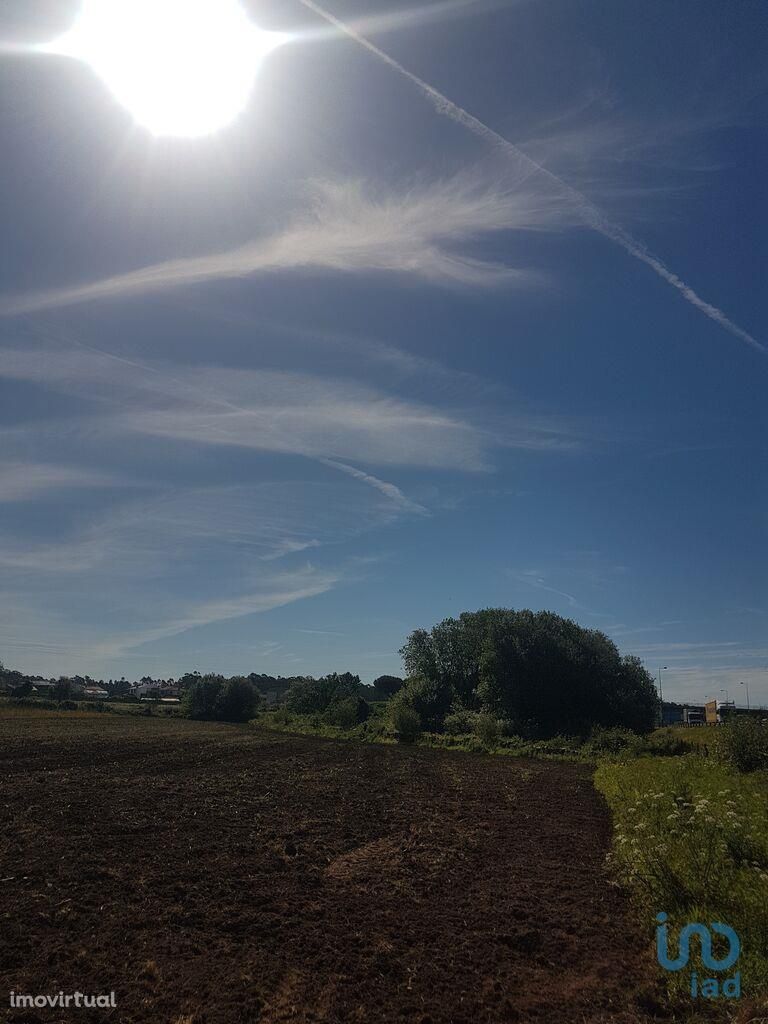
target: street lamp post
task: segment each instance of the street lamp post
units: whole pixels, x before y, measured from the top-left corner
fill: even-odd
[[[662,671],[667,669],[667,666],[660,666],[658,669],[658,678],[659,700],[659,705],[660,725],[664,726],[663,715],[663,702],[662,679]]]

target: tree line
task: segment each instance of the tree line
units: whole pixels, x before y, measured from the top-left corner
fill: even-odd
[[[496,722],[507,732],[535,740],[560,735],[587,736],[594,727],[624,727],[640,733],[652,730],[659,706],[653,679],[636,657],[621,654],[612,640],[598,630],[587,629],[553,612],[489,608],[445,619],[430,629],[413,630],[400,652],[408,677],[384,675],[367,687],[353,672],[331,673],[316,679],[310,676],[278,677],[255,673],[231,677],[215,674],[186,673],[177,681],[183,692],[183,708],[191,718],[248,721],[265,705],[265,695],[294,715],[323,715],[325,721],[348,728],[367,719],[373,702],[389,701],[391,713],[410,723],[410,730],[454,731],[472,715]],[[118,694],[126,680],[111,681],[105,687]],[[9,674],[0,665],[0,683]]]

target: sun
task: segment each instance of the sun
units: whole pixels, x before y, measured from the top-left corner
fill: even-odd
[[[43,48],[48,52],[59,53],[87,62],[100,77],[120,104],[129,111],[135,120],[155,135],[195,137],[212,133],[232,122],[247,105],[262,58],[288,39],[285,34],[263,31],[250,21],[238,0],[83,0],[77,21],[69,31]]]

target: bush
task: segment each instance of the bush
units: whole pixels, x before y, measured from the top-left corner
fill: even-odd
[[[33,708],[40,710],[57,710],[59,706],[58,702],[46,699],[24,696],[26,697],[14,697],[14,706],[18,707]]]
[[[510,751],[523,756],[537,758],[567,760],[579,760],[583,758],[584,752],[581,741],[573,737],[557,736],[544,740],[526,740],[517,734],[500,739],[500,746],[503,750]]]
[[[739,772],[747,773],[768,767],[768,727],[753,717],[732,716],[718,729],[716,746],[718,759]]]
[[[443,725],[444,730],[448,735],[455,736],[469,734],[473,733],[477,717],[476,713],[464,708],[455,705],[450,714],[446,715]]]
[[[643,738],[630,730],[619,727],[603,728],[598,727],[593,730],[589,738],[584,745],[584,752],[592,756],[624,754],[638,754],[643,746]]]
[[[418,715],[421,725],[429,731],[440,732],[443,728],[444,719],[448,713],[455,695],[449,684],[416,676],[408,679],[402,689],[391,699],[390,706],[411,708]]]
[[[416,742],[421,733],[421,718],[413,708],[400,704],[392,707],[390,717],[390,724],[396,738],[399,742],[408,743]]]
[[[215,702],[215,715],[218,720],[232,722],[246,722],[255,716],[261,700],[260,694],[247,678],[235,676],[225,681],[221,687]]]
[[[499,744],[501,736],[501,728],[499,720],[489,713],[483,712],[476,716],[474,728],[474,734],[480,741],[485,748],[490,751],[494,750]]]
[[[361,723],[367,720],[370,714],[370,707],[364,699],[356,697],[349,697],[330,706],[325,713],[325,719],[327,723],[345,730],[351,730]]]

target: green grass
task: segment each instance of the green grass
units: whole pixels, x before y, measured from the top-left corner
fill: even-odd
[[[517,736],[501,737],[492,749],[473,734],[450,735],[446,733],[422,732],[414,745],[424,747],[471,753],[492,753],[496,755],[537,758],[559,761],[582,761],[591,759],[577,739],[559,736],[551,740],[526,741]],[[350,741],[391,744],[396,742],[386,715],[387,703],[374,707],[374,712],[367,721],[348,730],[329,724],[321,714],[307,715],[292,714],[282,710],[261,712],[251,723],[269,731]]]
[[[642,758],[598,765],[595,777],[596,786],[606,797],[614,817],[614,849],[610,860],[620,880],[628,885],[650,930],[655,924],[656,913],[667,912],[672,929],[688,923],[720,921],[736,929],[742,942],[741,969],[744,995],[760,1004],[768,998],[768,804],[766,774],[739,775],[711,758],[693,754],[672,758]],[[688,981],[687,971],[667,975],[673,995]]]
[[[679,726],[668,726],[657,729],[651,734],[650,739],[664,740],[669,737],[673,737],[683,743],[693,752],[698,752],[706,755],[715,751],[716,746],[718,729],[714,726],[683,727]]]

